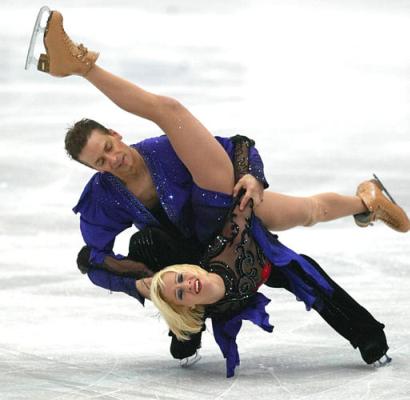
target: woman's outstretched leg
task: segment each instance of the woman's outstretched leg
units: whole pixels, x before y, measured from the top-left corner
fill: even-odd
[[[202,123],[197,119],[177,100],[148,92],[128,81],[106,71],[98,66],[94,66],[85,77],[91,83],[118,106],[126,111],[143,118],[151,120],[159,126],[169,138],[172,145],[178,156],[191,173],[195,182],[203,188],[224,192],[230,194],[233,187],[233,168],[232,163],[225,151]]]
[[[340,218],[366,212],[367,208],[358,196],[347,196],[334,193],[323,193],[308,197],[298,197],[285,195],[268,191],[265,191],[264,200],[255,210],[256,215],[260,218],[268,229],[274,231],[280,231],[292,228],[298,226],[311,226],[317,223],[331,221]]]
[[[298,226],[311,226],[320,222],[326,222],[348,216],[354,216],[356,224],[362,227],[366,227],[376,220],[380,220],[396,231],[406,233],[410,228],[410,222],[404,210],[384,194],[378,180],[370,180],[359,184],[356,196],[350,196],[333,193],[323,193],[307,197],[297,197],[266,191],[264,195],[264,201],[255,208],[255,212],[269,230],[278,231],[289,229]]]
[[[231,194],[234,180],[232,163],[224,149],[201,122],[192,115],[184,106],[174,99],[148,92],[128,81],[106,71],[95,64],[98,54],[87,50],[83,45],[76,45],[65,32],[63,26],[63,19],[59,11],[52,11],[48,20],[44,36],[44,44],[47,52],[40,57],[38,69],[56,76],[68,76],[73,74],[82,76],[96,87],[119,107],[135,115],[152,121],[158,125],[168,137],[178,156],[188,169],[196,183],[203,188]]]

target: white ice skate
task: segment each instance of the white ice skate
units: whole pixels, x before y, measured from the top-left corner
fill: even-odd
[[[180,365],[182,368],[186,368],[191,366],[197,363],[201,358],[201,357],[198,351],[196,351],[194,355],[191,356],[180,360]]]
[[[34,66],[37,70],[37,68],[39,57],[35,55],[35,49],[37,44],[37,40],[41,38],[41,43],[43,40],[43,36],[47,25],[47,21],[51,13],[51,11],[48,6],[43,6],[39,11],[36,20],[30,42],[25,64],[25,70],[29,69],[30,66]]]

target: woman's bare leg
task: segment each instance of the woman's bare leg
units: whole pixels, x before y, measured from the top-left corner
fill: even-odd
[[[110,73],[96,65],[84,77],[118,106],[126,111],[143,118],[151,120],[159,126],[169,138],[171,143],[182,162],[186,165],[196,183],[203,188],[231,194],[233,186],[234,178],[232,162],[223,148],[211,134],[182,104],[171,98],[154,94],[146,91],[134,84]]]
[[[99,53],[88,51],[84,46],[75,44],[66,33],[63,27],[63,16],[57,11],[51,11],[47,23],[43,39],[45,46],[46,53],[41,56],[38,68],[55,76],[68,76],[74,74],[82,76],[95,86],[110,99],[121,108],[140,117],[148,119],[157,124],[167,135],[179,157],[189,170],[197,184],[205,188],[231,193],[234,181],[232,164],[228,156],[222,147],[210,133],[190,112],[177,101],[167,97],[152,94],[129,82],[110,73],[95,65]]]
[[[311,226],[319,222],[324,222],[368,211],[360,198],[356,196],[347,196],[334,193],[323,193],[308,197],[298,197],[285,195],[268,191],[265,191],[263,202],[255,208],[255,213],[263,222],[268,229],[274,231],[280,231],[292,228],[298,226]]]

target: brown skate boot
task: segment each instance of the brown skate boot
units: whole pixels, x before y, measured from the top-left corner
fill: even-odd
[[[46,54],[41,54],[37,66],[38,70],[48,73],[53,76],[62,77],[73,75],[85,76],[94,65],[100,53],[89,51],[82,44],[78,45],[73,42],[68,36],[64,30],[63,25],[63,18],[60,12],[56,11],[51,11],[45,30],[43,40],[46,51]]]
[[[361,227],[367,227],[377,220],[381,220],[391,228],[399,232],[407,232],[410,228],[410,221],[403,209],[397,205],[386,189],[376,175],[374,175],[375,179],[363,182],[358,186],[356,195],[359,196],[369,211],[364,213],[354,215],[354,218],[357,225]]]

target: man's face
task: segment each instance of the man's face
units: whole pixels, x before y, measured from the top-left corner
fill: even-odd
[[[109,134],[103,134],[98,129],[94,129],[91,134],[87,143],[79,155],[79,160],[84,163],[101,172],[109,172],[116,176],[120,176],[124,173],[130,172],[134,163],[134,150],[129,146],[122,142],[122,136],[114,131],[110,130]]]

